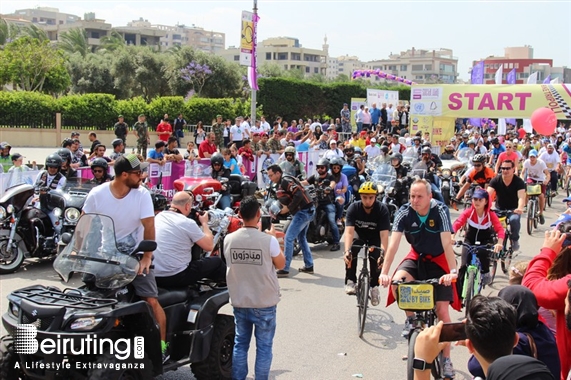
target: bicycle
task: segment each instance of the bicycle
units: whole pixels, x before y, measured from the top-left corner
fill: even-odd
[[[471,300],[474,296],[478,295],[485,286],[481,281],[483,273],[482,265],[477,253],[483,250],[487,251],[491,257],[495,254],[492,245],[471,245],[457,240],[456,245],[458,246],[467,247],[470,261],[466,269],[462,291],[462,297],[464,300],[464,306],[467,314]],[[493,281],[497,266],[497,260],[490,261],[491,267],[490,272],[491,280],[490,285]]]
[[[357,258],[364,261],[355,286],[355,292],[357,300],[358,316],[358,336],[361,338],[363,334],[364,330],[369,298],[370,276],[368,265],[370,257],[370,253],[376,249],[380,250],[380,260],[382,264],[384,256],[384,251],[381,247],[366,244],[362,245],[352,245],[352,248],[360,248]]]
[[[533,228],[537,229],[539,221],[539,196],[542,192],[540,182],[535,184],[527,184],[526,189],[526,193],[529,198],[527,206],[527,233],[532,236]]]
[[[436,306],[434,286],[439,284],[439,279],[417,280],[406,282],[404,277],[401,281],[392,281],[392,285],[397,285],[397,295],[396,299],[399,309],[407,311],[414,311],[414,316],[412,321],[413,329],[409,332],[408,341],[407,374],[407,380],[414,380],[414,374],[413,364],[414,356],[414,349],[417,337],[424,328],[437,324]],[[443,352],[440,352],[433,362],[431,369],[431,373],[435,379],[440,379],[442,375]]]
[[[513,250],[511,242],[511,227],[509,222],[509,218],[514,212],[510,210],[493,210],[496,214],[505,231],[505,238],[504,238],[502,251],[498,254],[494,253],[493,258],[490,259],[496,262],[497,267],[497,260],[500,260],[500,262],[503,273],[507,275],[510,267],[513,256]],[[509,241],[509,247],[507,246]]]

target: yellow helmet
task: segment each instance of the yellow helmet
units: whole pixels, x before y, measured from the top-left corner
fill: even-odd
[[[359,194],[377,194],[378,190],[376,183],[372,182],[369,181],[362,184],[359,189]]]

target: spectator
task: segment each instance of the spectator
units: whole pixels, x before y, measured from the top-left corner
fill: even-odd
[[[137,140],[137,153],[142,155],[144,159],[146,159],[147,153],[147,148],[150,141],[147,122],[146,123],[146,118],[144,114],[140,114],[137,122],[133,126],[134,133]]]
[[[181,147],[180,143],[180,139],[185,137],[184,136],[184,129],[186,128],[187,124],[186,120],[184,119],[182,114],[180,112],[178,116],[174,121],[174,135],[177,139],[177,147]]]
[[[168,140],[167,144],[164,150],[164,157],[166,161],[174,161],[178,162],[182,161],[183,157],[182,155],[177,148],[178,143],[177,142],[177,137],[175,136],[170,136]]]
[[[355,114],[355,120],[357,128],[357,130],[358,134],[362,130],[364,122],[364,116],[365,110],[364,112],[365,106],[362,104],[361,104],[358,111]]]
[[[231,120],[229,119],[227,119],[225,123],[223,134],[223,141],[224,147],[227,147],[229,145],[230,141],[230,136]]]
[[[248,364],[247,355],[252,333],[255,327],[256,346],[255,373],[255,379],[268,379],[272,358],[272,348],[276,325],[276,306],[280,299],[279,284],[275,272],[282,269],[285,264],[285,258],[281,251],[272,224],[269,231],[263,232],[258,230],[258,222],[261,216],[259,203],[255,197],[247,197],[240,202],[240,213],[245,225],[237,231],[227,236],[224,242],[224,255],[228,264],[227,277],[228,288],[236,322],[235,342],[233,351],[232,374],[232,379],[245,379],[248,374]],[[237,253],[242,251],[246,247],[257,250],[260,254],[259,258],[251,260]]]
[[[194,135],[196,144],[200,146],[200,145],[206,138],[206,133],[203,128],[203,124],[200,120],[197,124],[196,129]],[[215,134],[216,137],[216,133],[213,131]],[[215,142],[216,144],[216,139]]]
[[[116,160],[116,159],[124,154],[124,142],[122,139],[118,138],[112,141],[113,151],[109,158],[112,160]]]
[[[561,379],[565,379],[571,369],[571,331],[566,328],[565,301],[568,291],[567,283],[571,278],[571,249],[565,235],[571,228],[571,223],[561,223],[556,230],[546,232],[542,251],[532,259],[523,278],[522,284],[530,289],[536,296],[538,305],[551,310],[555,310],[557,323],[556,338],[561,365]]]
[[[238,153],[242,158],[252,162],[254,161],[254,153],[251,147],[251,142],[249,139],[245,139],[243,145],[238,151]]]
[[[122,140],[123,144],[123,149],[120,153],[124,153],[124,148],[126,143],[126,139],[128,132],[128,124],[124,122],[124,118],[123,114],[118,116],[118,121],[114,126],[114,131],[115,135],[117,138]]]
[[[230,129],[230,137],[231,143],[236,144],[237,148],[239,148],[242,146],[242,142],[245,134],[244,127],[242,126],[244,118],[240,116],[235,119],[235,125],[233,125]]]
[[[323,157],[327,159],[332,159],[330,158],[336,157],[343,158],[344,154],[342,150],[337,147],[337,141],[335,140],[330,140],[329,145],[330,149],[326,151]]]
[[[362,129],[360,130],[370,130],[372,125],[372,117],[369,111],[369,109],[368,107],[364,107],[364,109],[362,117]]]
[[[22,164],[25,157],[18,153],[14,153],[11,157],[13,165],[9,168],[8,173],[8,179],[5,183],[9,184],[5,187],[8,188],[19,184],[26,183],[32,183],[32,178],[25,178],[23,174],[25,172],[33,170],[38,170],[36,163],[36,161],[32,161],[32,168]]]
[[[377,104],[375,103],[373,103],[370,110],[369,111],[371,116],[372,126],[375,127],[380,124],[381,115],[381,111],[377,108]]]
[[[91,143],[90,151],[89,154],[88,158],[90,159],[95,155],[96,147],[96,146],[101,144],[101,143],[97,138],[97,136],[95,132],[91,132],[88,134],[88,138]]]
[[[213,154],[217,152],[217,148],[215,142],[215,133],[211,132],[207,134],[207,139],[200,144],[199,149],[199,157],[202,158],[210,158]]]
[[[233,157],[229,148],[225,148],[222,152],[224,159],[224,167],[230,170],[230,174],[242,175],[240,174],[242,174],[239,167],[238,163],[235,157]]]
[[[375,138],[370,139],[370,145],[366,146],[364,151],[368,159],[371,160],[381,155],[381,151],[379,147],[377,146],[377,142]]]
[[[216,116],[216,120],[212,125],[212,130],[215,134],[215,143],[220,151],[224,146],[225,148],[224,142],[224,138],[225,124],[224,126],[222,115],[218,115]]]
[[[89,160],[90,165],[95,159],[100,158],[101,158],[108,162],[109,165],[113,165],[114,161],[110,158],[106,156],[105,157],[106,150],[106,146],[102,144],[98,144],[95,148],[94,156]]]
[[[155,148],[150,150],[149,151],[148,158],[145,160],[150,163],[155,163],[160,165],[164,165],[166,161],[164,155],[164,150],[166,145],[164,141],[160,140],[155,143]]]
[[[347,103],[344,103],[343,106],[342,110],[340,112],[342,131],[344,133],[350,133],[351,131],[350,116],[350,111]]]
[[[184,154],[184,159],[187,160],[194,161],[198,155],[196,150],[195,147],[195,143],[191,141],[190,140],[187,144],[187,149]]]
[[[158,135],[159,140],[160,140],[166,143],[168,140],[169,136],[171,136],[173,131],[172,132],[172,127],[169,122],[167,113],[161,121],[157,126],[156,131]]]

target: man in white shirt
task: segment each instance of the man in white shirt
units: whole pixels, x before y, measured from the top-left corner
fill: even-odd
[[[249,116],[244,119],[243,117],[239,117],[241,118],[241,125],[243,132],[243,139],[250,139],[251,134],[250,131],[251,127],[250,122],[250,118]]]
[[[538,154],[536,150],[531,150],[529,153],[529,158],[523,163],[523,172],[526,173],[526,183],[531,184],[541,184],[541,194],[539,195],[540,221],[541,225],[545,223],[543,212],[545,205],[545,194],[546,186],[549,182],[549,172],[546,164],[542,161],[538,159]]]
[[[361,131],[363,123],[364,115],[364,110],[365,106],[363,105],[361,105],[359,110],[356,112],[355,116],[355,120],[357,127],[357,132],[359,133]]]
[[[553,144],[548,144],[546,151],[539,155],[539,160],[543,161],[546,165],[550,173],[550,177],[549,177],[551,189],[554,194],[557,190],[557,187],[558,173],[561,169],[560,164],[560,157],[558,153],[555,149]]]
[[[376,140],[377,139],[373,138],[370,141],[370,145],[366,146],[365,148],[365,152],[367,156],[368,159],[371,160],[377,157],[381,154],[381,150],[380,149],[376,144]]]
[[[237,117],[235,121],[235,123],[230,129],[230,137],[231,143],[235,144],[238,149],[242,147],[242,143],[244,136],[244,129],[242,126],[242,119],[241,117]]]
[[[329,159],[333,158],[334,157],[338,157],[343,158],[344,154],[342,150],[338,148],[337,149],[337,144],[336,140],[331,140],[329,143],[330,147],[331,148],[325,152],[324,158]]]
[[[392,122],[393,118],[393,114],[395,110],[393,107],[393,104],[389,103],[389,106],[387,110],[387,120],[389,124]]]
[[[155,222],[157,248],[154,253],[155,274],[158,287],[171,288],[193,285],[203,278],[207,278],[217,281],[225,280],[226,266],[219,256],[213,256],[195,260],[191,259],[194,243],[205,251],[211,251],[214,247],[212,232],[208,229],[208,213],[204,213],[198,217],[202,227],[198,226],[196,222],[188,217],[192,208],[193,198],[186,192],[177,192],[174,196],[169,209],[156,215]]]
[[[260,125],[264,132],[268,133],[268,132],[271,128],[270,124],[267,122],[264,116],[261,116],[260,121]]]

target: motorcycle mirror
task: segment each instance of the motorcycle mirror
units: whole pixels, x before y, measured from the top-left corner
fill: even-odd
[[[219,181],[223,184],[227,183],[229,180],[228,178],[222,177],[223,178],[219,178]]]
[[[72,234],[67,232],[65,233],[63,233],[61,237],[61,241],[65,244],[69,244],[71,242],[72,238]]]
[[[149,240],[144,240],[139,243],[139,244],[135,251],[136,252],[147,252],[156,250],[157,244],[155,241]]]

